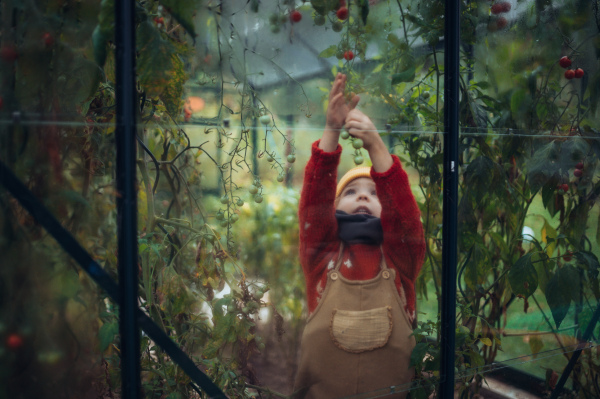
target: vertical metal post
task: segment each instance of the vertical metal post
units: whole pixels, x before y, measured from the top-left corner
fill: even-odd
[[[444,156],[443,189],[443,225],[442,280],[441,327],[441,369],[440,398],[445,399],[454,398],[455,329],[456,311],[455,305],[456,295],[457,235],[458,175],[459,110],[459,72],[460,8],[458,0],[447,0],[445,12],[445,33],[444,90]]]
[[[117,124],[116,128],[117,166],[116,176],[118,193],[117,202],[118,263],[120,300],[119,307],[119,323],[121,342],[122,399],[136,399],[140,397],[140,333],[137,316],[138,302],[137,200],[136,189],[136,137],[137,107],[135,80],[135,57],[134,0],[117,0],[115,5],[116,75],[116,110]]]

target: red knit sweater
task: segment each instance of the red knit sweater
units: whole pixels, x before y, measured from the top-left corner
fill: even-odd
[[[318,148],[319,140],[312,145],[312,156],[306,167],[299,208],[300,248],[300,260],[305,275],[309,313],[314,311],[321,297],[327,281],[327,273],[335,266],[341,243],[338,237],[338,229],[334,204],[337,181],[337,169],[342,149],[340,144],[334,152],[325,152]],[[415,281],[423,263],[425,252],[425,242],[419,209],[410,188],[408,177],[397,157],[393,155],[393,165],[385,173],[378,173],[371,169],[371,176],[376,185],[377,194],[382,206],[381,221],[384,237],[382,246],[388,267],[395,269],[397,273],[395,283],[401,296],[405,296],[407,301],[406,311],[413,320],[415,315]],[[380,272],[381,254],[379,246],[364,244],[354,244],[344,246],[340,271],[344,277],[353,280],[367,280],[375,277]]]

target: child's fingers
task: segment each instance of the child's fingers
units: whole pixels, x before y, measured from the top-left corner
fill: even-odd
[[[349,106],[351,110],[355,108],[360,100],[360,97],[353,92],[351,94],[351,99],[349,105]]]

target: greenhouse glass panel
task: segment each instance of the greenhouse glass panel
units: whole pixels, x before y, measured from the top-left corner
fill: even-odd
[[[459,233],[457,347],[457,381],[464,391],[476,392],[481,388],[502,389],[508,385],[542,396],[553,394],[563,372],[571,377],[566,387],[587,398],[600,395],[596,384],[598,327],[593,316],[598,306],[599,209],[597,204],[599,139],[598,98],[598,3],[580,1],[538,2],[497,1],[472,3],[465,9],[461,22],[462,48],[461,105]],[[572,373],[574,362],[567,366],[576,353],[580,357]]]
[[[3,255],[0,282],[0,396],[17,398],[101,396],[108,393],[107,387],[114,383],[118,385],[118,348],[111,343],[118,334],[117,314],[114,303],[77,264],[62,244],[68,241],[71,250],[81,249],[116,279],[116,241],[114,123],[114,89],[109,82],[114,73],[110,60],[102,71],[94,57],[93,33],[101,18],[106,17],[98,3],[28,2],[4,1],[0,9],[0,162],[2,166],[0,192],[0,249]],[[51,223],[55,232],[46,230]],[[111,34],[111,28],[102,33]]]

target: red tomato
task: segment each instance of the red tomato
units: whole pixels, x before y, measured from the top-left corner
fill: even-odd
[[[17,51],[15,46],[11,45],[7,45],[1,48],[0,51],[0,56],[4,61],[9,62],[13,62],[17,59],[18,55]]]
[[[43,42],[45,46],[49,47],[53,45],[54,43],[54,39],[52,35],[49,33],[47,32],[43,34],[42,39]]]
[[[565,183],[561,185],[561,189],[565,192],[568,192],[569,190],[569,185]]]
[[[346,20],[348,17],[349,12],[347,7],[343,6],[345,7],[341,7],[337,10],[336,14],[339,20]]]
[[[502,29],[507,26],[508,22],[506,18],[502,17],[498,17],[497,22],[496,20],[496,25],[497,29]]]
[[[583,171],[580,169],[575,169],[573,173],[575,177],[579,177],[578,178],[582,176],[583,175]]]
[[[575,76],[575,71],[570,69],[569,69],[565,71],[564,76],[567,79],[573,79]]]
[[[16,333],[11,333],[13,334],[8,335],[5,342],[8,349],[15,351],[21,348],[24,344],[24,340],[22,336]]]
[[[577,68],[574,73],[575,78],[582,78],[584,75],[584,70],[580,68]]]
[[[575,167],[577,169],[583,169],[584,167],[584,163],[581,161],[577,163]]]
[[[302,14],[299,11],[295,10],[290,15],[290,20],[294,23],[300,22],[302,18]]]
[[[349,50],[345,52],[344,53],[344,58],[349,61],[353,59],[354,57],[354,55],[353,51]]]
[[[571,67],[572,62],[567,56],[563,56],[559,61],[559,65],[563,68],[568,68],[570,65]]]

